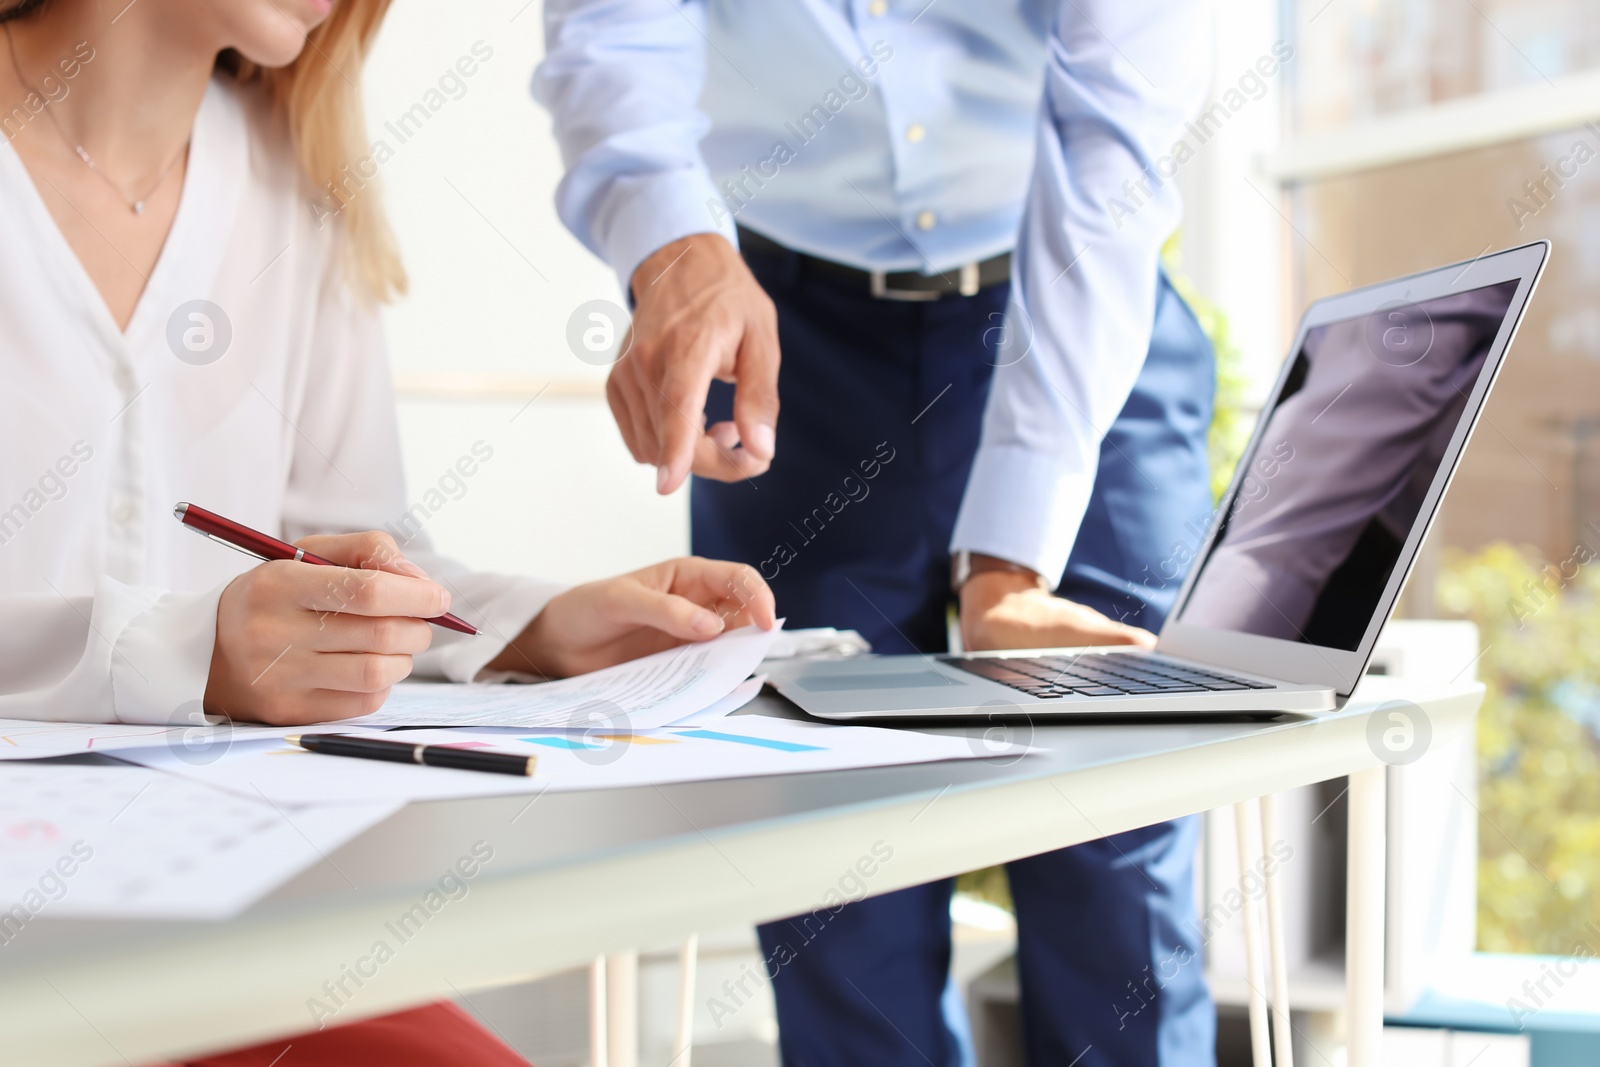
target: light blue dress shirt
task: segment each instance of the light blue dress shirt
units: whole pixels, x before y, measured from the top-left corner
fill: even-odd
[[[1005,323],[995,323],[999,359],[981,441],[951,545],[1025,563],[1053,581],[1062,573],[1091,494],[1101,442],[1138,378],[1151,333],[1160,247],[1180,220],[1174,148],[1206,93],[1211,24],[1205,0],[545,0],[547,55],[535,74],[535,95],[551,112],[568,171],[557,192],[557,211],[573,233],[617,270],[625,290],[637,265],[654,250],[689,233],[718,232],[734,242],[736,221],[800,251],[870,270],[943,272],[1014,248],[1013,299]]]

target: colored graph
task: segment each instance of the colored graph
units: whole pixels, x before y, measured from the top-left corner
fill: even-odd
[[[562,735],[527,736],[516,740],[549,748],[571,751],[601,751],[614,744],[647,745],[670,745],[679,743],[684,739],[750,746],[789,753],[826,751],[825,747],[756,736],[751,736],[699,729],[673,731],[669,733],[588,735],[582,740]]]

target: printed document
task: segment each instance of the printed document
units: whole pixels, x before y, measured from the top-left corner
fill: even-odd
[[[755,671],[778,632],[749,627],[729,632],[709,641],[686,645],[576,677],[529,685],[499,684],[401,683],[377,713],[338,722],[339,727],[448,726],[582,727],[604,725],[629,731],[662,727],[707,708],[729,695]]]
[[[525,777],[313,754],[274,740],[240,743],[211,763],[183,762],[162,749],[130,749],[117,756],[204,784],[285,805],[358,803],[370,800],[419,800],[634,787],[984,758],[1020,759],[1032,750],[1029,746],[896,729],[821,724],[746,713],[688,727],[646,731],[479,728],[368,733],[385,739],[509,752],[538,758],[533,776]]]

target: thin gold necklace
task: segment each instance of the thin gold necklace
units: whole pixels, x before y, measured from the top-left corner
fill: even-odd
[[[39,95],[47,101],[43,110],[63,141],[80,159],[87,167],[113,189],[135,215],[143,215],[147,198],[159,190],[188,149],[190,143],[187,139],[145,194],[136,198],[130,198],[118,183],[102,170],[83,146],[70,138],[49,106],[48,97],[31,84],[21,70],[9,24],[0,23],[5,32],[11,61],[19,82],[28,90]]]

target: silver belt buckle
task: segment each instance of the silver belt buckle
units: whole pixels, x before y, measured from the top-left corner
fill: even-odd
[[[924,302],[938,300],[942,294],[934,290],[914,290],[890,289],[887,285],[886,272],[873,270],[870,274],[870,291],[872,296],[877,299],[912,302]]]

